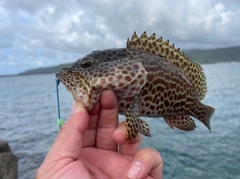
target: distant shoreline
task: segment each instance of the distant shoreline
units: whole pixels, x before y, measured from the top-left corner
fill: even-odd
[[[191,61],[195,61],[201,64],[206,64],[225,63],[240,62],[240,46],[234,46],[236,47],[231,47],[214,49],[200,50],[199,49],[185,50],[181,51],[184,52],[185,56],[189,58]],[[0,75],[0,77],[9,77],[27,75],[46,74],[55,73],[59,72],[62,68],[71,66],[74,62],[71,63],[63,64],[56,66],[55,66],[39,68],[28,70],[18,74],[6,75]]]
[[[2,77],[12,77],[25,76],[36,75],[49,74],[53,74],[57,72],[47,72],[45,73],[31,73],[23,74],[19,74],[5,75],[0,75],[0,79]]]
[[[36,75],[49,74],[53,74],[59,72],[57,71],[55,72],[46,72],[32,73],[26,73],[24,72],[19,74],[5,75],[0,75],[0,79],[2,77],[10,77],[25,76]],[[236,63],[240,63],[240,61],[225,61],[227,62],[222,62],[208,63],[203,63],[200,65],[213,64],[221,64]]]
[[[2,77],[10,77],[19,76],[15,74],[11,75],[0,75],[0,79]]]

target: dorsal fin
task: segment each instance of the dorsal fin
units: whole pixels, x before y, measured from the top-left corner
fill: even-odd
[[[154,32],[149,38],[146,33],[146,32],[143,33],[140,38],[137,35],[135,31],[131,39],[132,40],[127,39],[127,46],[126,48],[145,51],[154,54],[167,57],[168,60],[182,70],[182,71],[187,77],[197,91],[199,95],[200,100],[201,100],[205,97],[207,90],[206,79],[205,75],[201,66],[196,62],[189,61],[189,59],[185,56],[184,52],[180,52],[180,48],[176,49],[174,44],[170,45],[170,44],[169,40],[168,40],[164,42],[161,36],[157,40]]]

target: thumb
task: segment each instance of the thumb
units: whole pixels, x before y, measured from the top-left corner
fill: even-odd
[[[158,151],[155,150],[150,148],[146,148],[137,152],[134,157],[132,164],[128,172],[128,174],[127,176],[132,179],[139,178],[143,178],[147,176],[148,175],[155,179],[162,179],[162,175],[163,163],[162,159]]]
[[[62,126],[45,160],[49,158],[52,160],[57,160],[65,158],[71,158],[75,159],[79,158],[82,145],[83,137],[88,125],[89,121],[89,117],[88,113],[85,109],[84,105],[81,103],[74,103],[72,108],[72,112],[65,124]]]

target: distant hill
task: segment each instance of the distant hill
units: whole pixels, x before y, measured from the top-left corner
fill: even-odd
[[[62,68],[71,66],[72,64],[73,63],[69,63],[65,64],[61,64],[57,66],[47,67],[39,68],[28,70],[24,72],[17,74],[20,75],[25,75],[38,74],[53,73],[55,73],[61,70]]]
[[[210,63],[229,62],[236,61],[240,62],[240,46],[235,46],[237,47],[220,48],[216,49],[201,50],[197,49],[193,50],[184,50],[182,51],[188,56],[191,61],[197,61],[197,62],[202,64],[205,63]],[[68,64],[63,64],[56,66],[43,68],[39,68],[25,71],[25,72],[18,74],[19,75],[41,74],[46,73],[55,73],[59,71],[64,67],[68,67],[71,66],[72,63],[66,63]]]
[[[196,61],[200,63],[212,63],[227,62],[236,61],[240,62],[240,46],[235,46],[237,47],[220,48],[216,49],[200,50],[184,50],[184,52],[192,61]]]

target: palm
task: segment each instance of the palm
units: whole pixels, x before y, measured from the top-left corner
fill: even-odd
[[[77,155],[73,156],[72,154],[64,159],[71,162],[59,172],[60,176],[68,175],[66,177],[73,178],[78,172],[78,176],[82,176],[82,178],[108,178],[117,179],[122,178],[122,179],[126,178],[128,170],[130,167],[134,154],[139,150],[141,138],[140,134],[136,139],[130,142],[125,141],[125,132],[120,132],[114,133],[118,125],[118,115],[116,112],[118,106],[109,105],[113,107],[104,106],[103,103],[101,108],[99,103],[89,114],[89,121],[87,129],[85,133],[84,137],[79,133],[73,136],[73,141],[79,141],[83,140],[83,148],[75,153]],[[119,151],[118,145],[116,142],[124,144]],[[120,124],[121,128],[125,128],[124,124]],[[74,175],[70,177],[69,174]],[[107,107],[107,110],[103,109]],[[80,115],[86,115],[85,113]]]
[[[152,149],[148,149],[139,151],[141,140],[140,134],[134,139],[129,142],[125,140],[126,129],[124,123],[118,124],[118,110],[116,97],[110,93],[103,93],[102,95],[101,102],[96,105],[88,114],[85,110],[83,106],[78,106],[74,113],[71,114],[68,121],[64,124],[59,133],[43,163],[37,173],[36,178],[68,178],[72,179],[77,178],[87,179],[94,178],[108,179],[106,178],[117,179],[122,179],[127,178],[128,171],[134,160],[142,160],[143,166],[139,176],[146,176],[150,172],[154,178],[161,178],[161,158],[158,152]],[[153,178],[148,176],[147,178]]]
[[[92,148],[87,148],[83,149],[79,160],[73,161],[71,162],[60,171],[58,171],[58,176],[62,176],[64,178],[73,178],[76,176],[81,176],[81,178],[106,178],[117,179],[121,178],[122,179],[127,178],[127,173],[129,168],[131,164],[130,160],[127,159],[120,154],[112,151],[108,151],[100,149],[93,148],[91,147]]]

